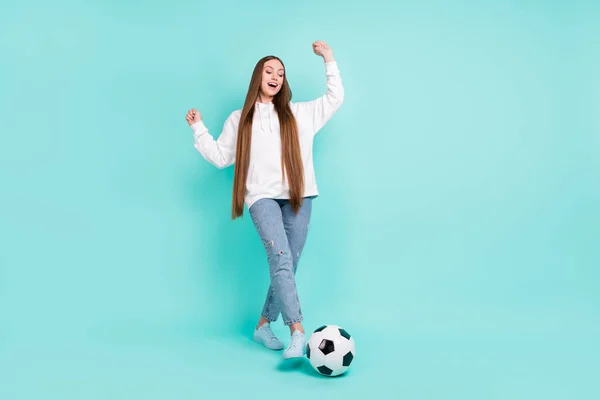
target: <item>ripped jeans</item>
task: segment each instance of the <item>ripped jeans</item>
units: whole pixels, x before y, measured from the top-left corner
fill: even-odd
[[[270,270],[270,278],[271,282],[262,312],[262,316],[270,322],[277,320],[280,312],[286,326],[303,320],[296,284],[295,277],[299,259],[306,241],[312,208],[312,198],[308,197],[303,200],[302,206],[296,216],[288,200],[270,199],[260,199],[250,207],[249,212],[256,229],[265,249]]]

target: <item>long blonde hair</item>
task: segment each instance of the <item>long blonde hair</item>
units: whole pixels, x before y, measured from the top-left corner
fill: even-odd
[[[292,97],[292,93],[287,80],[286,74],[284,73],[283,81],[280,91],[273,97],[273,104],[278,116],[280,128],[282,156],[281,160],[282,170],[282,181],[287,177],[290,190],[290,204],[296,214],[302,204],[304,189],[304,173],[296,120],[289,105]],[[232,220],[243,216],[244,206],[244,201],[250,158],[250,153],[252,134],[252,125],[256,102],[259,96],[263,70],[265,62],[275,59],[283,63],[277,56],[266,56],[257,62],[253,72],[242,111],[238,131],[232,203]]]

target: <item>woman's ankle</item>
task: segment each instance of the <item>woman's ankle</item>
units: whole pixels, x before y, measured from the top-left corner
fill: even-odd
[[[304,329],[301,323],[299,321],[298,323],[294,323],[289,326],[290,330],[290,332],[292,335],[294,331],[298,330],[302,333],[305,334]]]
[[[257,329],[266,323],[270,323],[269,319],[268,321],[264,316],[261,316],[257,325],[256,328]]]

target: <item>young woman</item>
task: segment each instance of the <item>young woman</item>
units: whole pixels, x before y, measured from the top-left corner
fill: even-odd
[[[232,206],[232,219],[241,217],[246,206],[265,249],[270,271],[271,282],[260,318],[254,332],[254,340],[273,350],[282,350],[284,345],[272,332],[270,325],[281,314],[285,325],[289,326],[291,335],[289,344],[283,355],[284,359],[304,356],[305,334],[301,323],[303,319],[295,281],[295,274],[307,235],[313,200],[318,194],[313,164],[313,137],[341,106],[344,98],[344,90],[339,70],[331,49],[324,41],[313,42],[313,52],[324,59],[327,91],[321,98],[306,102],[291,102],[292,93],[289,87],[283,62],[275,56],[263,57],[255,66],[243,108],[232,112],[225,122],[221,135],[215,140],[203,123],[201,114],[195,109],[189,110],[185,118],[193,130],[195,147],[207,161],[221,169],[235,164]]]

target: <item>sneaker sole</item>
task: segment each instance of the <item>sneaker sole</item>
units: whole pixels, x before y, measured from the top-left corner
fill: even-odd
[[[286,359],[303,358],[304,356],[304,354],[293,354],[291,355],[283,353],[283,359],[288,360]]]
[[[255,342],[260,344],[264,346],[265,348],[276,351],[283,350],[284,346],[283,345],[279,347],[271,347],[266,344],[263,340],[254,338],[254,340]]]

